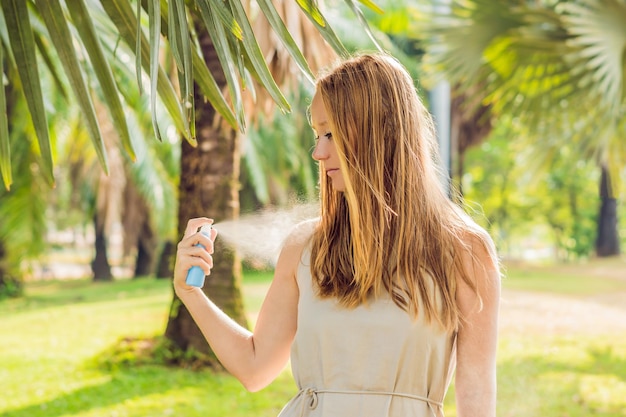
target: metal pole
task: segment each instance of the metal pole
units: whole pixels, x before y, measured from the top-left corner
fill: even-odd
[[[451,105],[450,92],[450,84],[446,81],[440,81],[430,92],[430,100],[431,110],[435,123],[437,137],[439,145],[439,150],[441,161],[443,165],[443,170],[441,179],[447,193],[450,194],[452,169],[451,164],[452,163],[450,125],[451,120],[450,109]]]
[[[431,112],[434,118],[441,160],[443,166],[442,179],[442,183],[449,196],[451,192],[452,163],[451,140],[451,88],[448,81],[442,80],[429,92]],[[439,14],[446,14],[450,12],[450,0],[434,0],[434,11]],[[444,47],[442,45],[437,47]]]

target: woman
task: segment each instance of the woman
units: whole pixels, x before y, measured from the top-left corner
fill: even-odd
[[[393,58],[383,54],[364,54],[346,60],[319,78],[309,112],[316,142],[313,155],[320,165],[321,217],[297,226],[287,238],[276,265],[275,276],[259,314],[254,333],[244,329],[219,310],[199,289],[185,285],[186,270],[195,265],[210,273],[212,245],[216,231],[209,238],[196,232],[200,226],[211,223],[210,219],[191,219],[178,248],[174,287],[223,365],[252,392],[268,385],[283,369],[290,357],[299,392],[285,407],[279,416],[359,417],[443,417],[443,399],[454,372],[458,417],[495,417],[496,387],[495,365],[500,278],[494,247],[488,235],[450,201],[440,185],[431,118],[418,97],[408,72]],[[200,242],[208,251],[196,246]]]

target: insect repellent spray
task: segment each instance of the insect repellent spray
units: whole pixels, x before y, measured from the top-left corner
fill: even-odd
[[[186,278],[186,285],[202,288],[204,284],[205,278],[205,274],[203,270],[198,266],[192,266],[188,271]],[[210,238],[211,226],[209,225],[204,226],[200,229],[200,233]],[[199,243],[195,246],[199,246],[206,249],[202,244]]]

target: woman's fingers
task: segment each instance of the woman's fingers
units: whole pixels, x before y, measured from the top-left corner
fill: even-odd
[[[209,235],[199,232],[199,228],[212,224],[213,220],[209,218],[203,217],[189,220],[183,237],[178,244],[177,249],[174,282],[183,288],[186,288],[185,280],[189,269],[193,266],[198,266],[204,271],[205,275],[209,275],[213,264],[212,254],[214,249],[213,242],[218,232],[212,229]]]
[[[198,218],[193,218],[188,221],[183,238],[183,239],[192,235],[198,232],[199,228],[203,226],[209,225],[213,224],[213,219],[205,217],[200,217]]]

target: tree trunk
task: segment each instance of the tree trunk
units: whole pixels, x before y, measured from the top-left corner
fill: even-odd
[[[198,148],[193,148],[184,140],[182,144],[180,180],[179,187],[179,203],[178,228],[181,237],[185,229],[189,218],[202,216],[213,218],[216,222],[237,218],[239,213],[238,184],[240,155],[238,133],[228,126],[216,120],[216,112],[196,87],[195,98]],[[235,320],[245,325],[245,317],[241,293],[241,263],[238,255],[224,246],[218,238],[216,243],[212,273],[205,281],[204,292],[226,313]],[[206,356],[209,365],[220,368],[219,363],[187,310],[178,298],[174,295],[165,336],[177,348],[187,351],[193,350]],[[220,87],[227,85],[212,43],[207,33],[203,31],[198,33],[202,50],[207,64]]]
[[[93,280],[96,281],[112,281],[113,277],[107,253],[107,248],[106,237],[104,233],[104,222],[98,220],[98,216],[94,214],[94,219],[95,241],[94,245],[95,249],[95,256],[92,262]]]
[[[173,265],[174,259],[176,252],[176,246],[174,242],[169,240],[165,242],[163,247],[156,271],[156,278],[162,278],[171,279],[173,276]]]
[[[601,201],[599,212],[596,245],[596,255],[599,257],[605,257],[616,256],[620,254],[620,244],[618,228],[617,205],[617,201],[613,194],[611,180],[609,171],[606,165],[601,165],[600,197]]]
[[[139,277],[152,275],[154,271],[155,261],[155,252],[156,244],[155,239],[151,236],[145,238],[143,234],[138,238],[136,262],[135,266],[134,277]],[[146,227],[144,222],[143,231],[147,234],[151,233],[152,231],[149,225]]]
[[[459,197],[463,197],[462,182],[465,167],[464,164],[467,150],[482,143],[488,137],[492,130],[492,119],[490,106],[477,105],[468,103],[468,97],[453,90],[455,95],[451,103],[450,138],[451,168],[450,172],[452,185],[458,189]]]

